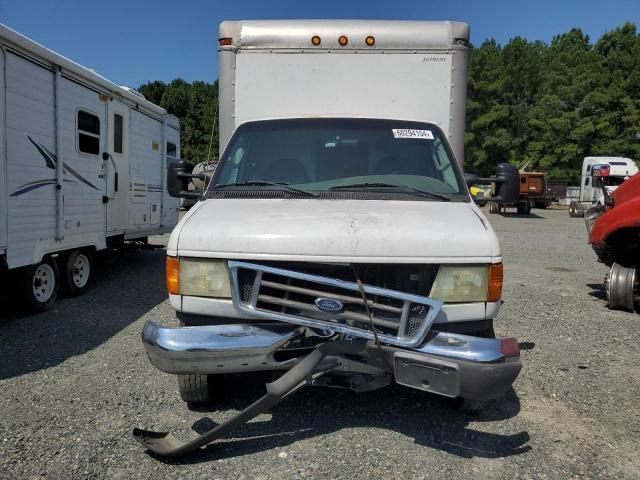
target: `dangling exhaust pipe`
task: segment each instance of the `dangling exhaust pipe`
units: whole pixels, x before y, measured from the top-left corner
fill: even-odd
[[[312,384],[317,378],[340,365],[340,357],[330,357],[348,354],[356,354],[364,351],[367,341],[360,339],[350,341],[335,341],[321,344],[296,365],[276,381],[266,384],[267,393],[258,400],[232,418],[190,441],[184,442],[168,432],[157,432],[134,428],[133,433],[134,438],[152,452],[160,456],[175,457],[191,453],[219,438],[262,413],[266,412],[285,398],[307,385]],[[321,364],[327,356],[330,361]]]

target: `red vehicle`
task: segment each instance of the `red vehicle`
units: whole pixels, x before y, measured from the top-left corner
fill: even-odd
[[[606,290],[609,308],[632,310],[640,301],[640,175],[637,174],[627,180],[608,196],[605,206],[597,207],[589,210],[585,216],[589,233],[589,241],[600,260],[611,268],[605,280]]]

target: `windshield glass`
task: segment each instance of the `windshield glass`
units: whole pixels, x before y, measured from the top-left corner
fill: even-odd
[[[278,189],[278,183],[291,186],[310,192],[360,190],[376,190],[398,192],[426,192],[437,195],[433,199],[465,194],[457,164],[441,131],[431,124],[419,122],[361,119],[290,119],[246,123],[238,128],[222,158],[211,188]]]
[[[627,177],[607,176],[609,177],[594,177],[594,186],[598,187],[605,186],[619,186],[625,181]]]

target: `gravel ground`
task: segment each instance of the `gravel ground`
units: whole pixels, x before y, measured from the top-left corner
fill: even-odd
[[[131,437],[132,426],[177,431],[183,438],[213,422],[221,422],[262,394],[260,383],[251,389],[232,385],[221,403],[193,412],[179,399],[174,378],[152,369],[140,345],[140,331],[146,318],[174,321],[163,284],[163,249],[130,252],[100,261],[101,272],[93,290],[80,298],[59,300],[53,311],[30,317],[3,311],[0,320],[0,478],[107,478],[111,479],[206,478],[262,479],[279,478],[492,478],[640,478],[640,461],[637,453],[640,434],[640,315],[607,310],[601,285],[605,270],[586,243],[583,221],[569,218],[565,210],[535,210],[531,217],[489,215],[502,241],[506,267],[505,304],[495,327],[499,334],[517,336],[522,343],[524,368],[512,391],[476,418],[451,412],[443,400],[395,385],[366,395],[337,390],[306,389],[202,453],[182,460],[162,460],[147,454]]]

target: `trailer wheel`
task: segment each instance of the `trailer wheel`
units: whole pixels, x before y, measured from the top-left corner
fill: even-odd
[[[203,374],[186,374],[184,375],[178,375],[178,386],[181,397],[184,401],[190,404],[199,404],[211,402],[209,375]]]
[[[614,262],[605,280],[606,294],[609,308],[634,311],[634,304],[638,296],[640,296],[640,287],[636,267],[626,267]]]
[[[93,276],[93,259],[91,253],[86,250],[74,250],[67,255],[64,264],[64,269],[65,291],[69,296],[76,296],[85,293],[90,287]]]
[[[18,273],[17,284],[19,293],[23,300],[28,311],[35,313],[45,311],[52,307],[57,298],[60,284],[59,271],[57,264],[52,258],[46,257],[40,263],[21,269]]]

